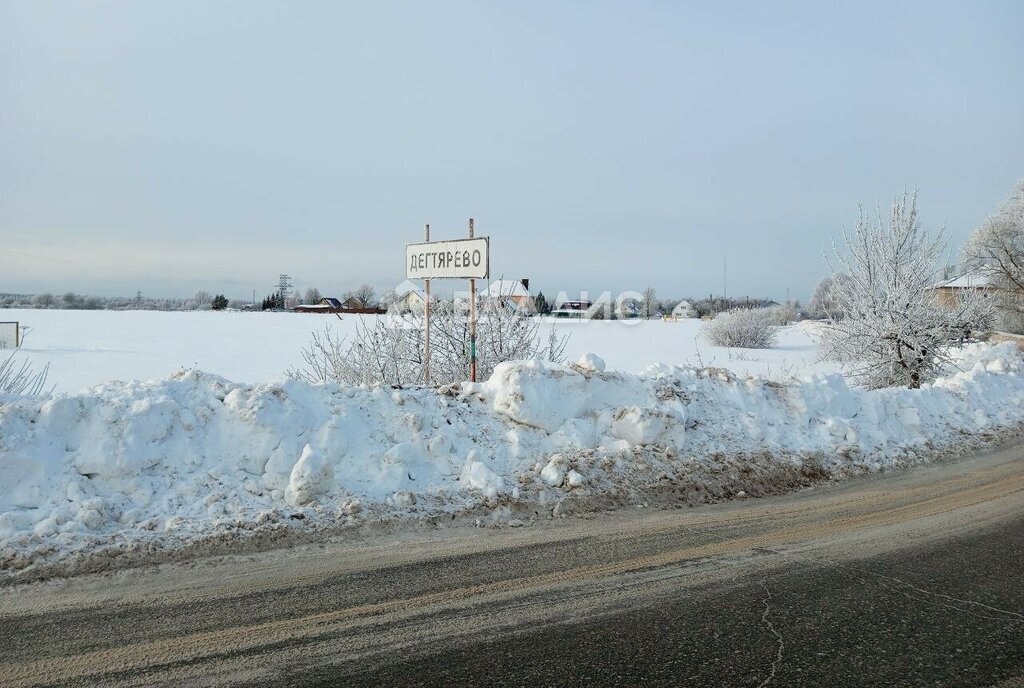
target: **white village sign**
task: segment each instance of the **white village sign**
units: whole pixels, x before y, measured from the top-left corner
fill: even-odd
[[[406,245],[406,279],[423,279],[425,296],[424,315],[424,379],[426,384],[430,385],[430,320],[431,300],[430,279],[468,279],[470,288],[470,380],[476,382],[477,373],[476,352],[476,332],[477,316],[476,279],[489,279],[489,237],[475,237],[474,220],[469,218],[469,239],[430,242],[430,225],[425,225],[424,243]]]
[[[412,244],[406,245],[406,278],[411,279],[437,279],[442,278],[485,279],[489,277],[489,238],[477,238]]]

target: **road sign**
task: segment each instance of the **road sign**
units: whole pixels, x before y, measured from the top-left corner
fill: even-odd
[[[489,277],[489,237],[482,237],[458,240],[440,241],[406,245],[406,278],[411,279],[438,279],[447,278],[470,279],[485,279]]]

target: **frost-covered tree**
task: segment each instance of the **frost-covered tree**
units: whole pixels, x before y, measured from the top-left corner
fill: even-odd
[[[200,290],[196,292],[193,300],[195,309],[204,310],[209,308],[213,300],[213,296],[204,290]]]
[[[42,293],[33,297],[33,305],[37,308],[50,308],[54,305],[55,301],[53,294],[47,293]]]
[[[778,326],[785,326],[797,320],[799,317],[798,309],[793,305],[787,304],[785,305],[775,305],[760,309],[756,309],[765,311],[766,316],[773,325]]]
[[[302,302],[306,305],[314,305],[319,303],[322,297],[319,291],[316,287],[311,287],[306,289]]]
[[[823,333],[824,355],[842,362],[851,381],[869,388],[900,386],[916,388],[933,379],[944,365],[950,362],[948,351],[952,346],[970,339],[987,326],[991,315],[992,301],[974,292],[948,308],[938,301],[932,290],[941,273],[941,260],[945,252],[943,232],[930,236],[922,230],[918,215],[917,196],[915,192],[895,197],[887,221],[878,208],[874,214],[866,213],[862,206],[853,231],[844,232],[845,248],[835,250],[835,258],[829,261],[834,275],[845,274],[847,278],[836,280],[832,292],[836,305],[846,316],[841,319],[831,319]]]
[[[368,308],[372,307],[376,304],[375,295],[375,290],[368,284],[363,284],[358,287],[346,295],[345,300],[352,299],[356,301],[362,308]]]
[[[971,236],[964,249],[965,264],[973,271],[982,273],[997,288],[996,299],[1000,328],[1016,332],[1024,332],[1024,180],[1021,180],[997,211],[984,222]]]
[[[383,291],[378,301],[378,308],[388,311],[395,307],[399,299],[397,294],[394,289]]]
[[[839,283],[850,279],[846,274],[837,274],[824,277],[817,283],[808,305],[808,310],[812,317],[837,319],[843,317],[844,314],[835,298],[834,293]]]
[[[656,290],[652,287],[647,287],[642,293],[640,301],[640,310],[642,317],[649,318],[656,314],[658,310],[658,302],[656,296]]]

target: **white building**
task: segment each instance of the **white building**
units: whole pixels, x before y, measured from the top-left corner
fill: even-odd
[[[953,307],[960,303],[965,294],[969,292],[978,292],[988,294],[993,294],[999,291],[997,277],[991,272],[980,268],[951,279],[946,280],[937,284],[932,287],[938,301],[947,306]]]
[[[529,290],[529,280],[524,278],[519,280],[496,280],[491,282],[486,289],[480,293],[479,298],[499,301],[514,304],[519,310],[532,311],[534,307],[533,300]]]
[[[672,310],[671,317],[676,319],[693,318],[698,317],[698,312],[689,301],[683,300],[676,305]]]
[[[392,304],[401,311],[410,311],[416,309],[422,309],[426,301],[426,295],[422,288],[411,281],[407,280],[397,286],[394,290]]]

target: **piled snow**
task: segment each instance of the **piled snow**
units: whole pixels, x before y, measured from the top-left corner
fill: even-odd
[[[284,494],[285,501],[292,506],[300,506],[310,502],[319,495],[330,493],[333,487],[334,475],[333,465],[325,459],[323,454],[306,444],[299,459],[292,468],[288,484]]]
[[[104,547],[126,550],[181,546],[218,535],[231,539],[266,528],[330,529],[372,518],[425,518],[473,509],[508,515],[567,513],[585,500],[612,495],[638,495],[665,483],[719,495],[708,476],[746,476],[755,465],[765,470],[813,469],[831,477],[919,460],[932,449],[958,446],[964,436],[1010,429],[1024,421],[1024,383],[1019,352],[1012,343],[991,347],[975,344],[960,351],[958,369],[921,390],[891,389],[867,392],[850,388],[838,374],[816,374],[782,384],[758,378],[739,379],[725,370],[656,365],[639,374],[607,371],[595,355],[568,367],[536,361],[502,363],[488,381],[445,391],[349,388],[292,381],[248,385],[190,370],[156,382],[110,382],[76,394],[47,397],[0,397],[0,567],[11,571]]]

